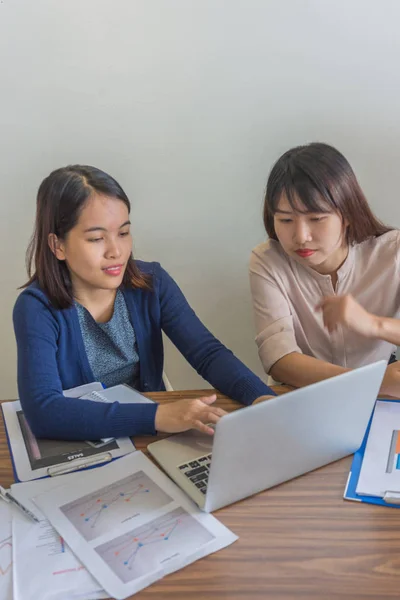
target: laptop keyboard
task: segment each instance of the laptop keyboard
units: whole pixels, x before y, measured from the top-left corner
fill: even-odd
[[[204,496],[206,493],[208,481],[209,471],[212,455],[208,454],[197,458],[189,462],[179,465],[178,468],[199,490]]]

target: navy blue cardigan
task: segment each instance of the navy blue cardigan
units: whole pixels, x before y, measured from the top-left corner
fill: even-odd
[[[105,404],[63,397],[62,390],[85,384],[94,381],[82,338],[76,308],[54,309],[45,294],[37,285],[33,284],[24,290],[17,299],[13,313],[13,319],[18,351],[18,391],[23,410],[34,434],[38,437],[66,439],[93,439],[155,433],[154,421],[157,404]],[[140,363],[140,390],[146,392],[162,390],[163,354],[162,330],[167,335],[195,370],[215,388],[232,398],[248,405],[261,395],[274,394],[271,390],[212,335],[201,322],[189,305],[176,283],[159,264],[136,261],[140,271],[152,275],[152,291],[122,288],[137,340]]]

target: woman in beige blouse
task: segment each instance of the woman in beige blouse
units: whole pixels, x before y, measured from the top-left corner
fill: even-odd
[[[250,265],[250,277],[260,358],[266,371],[275,379],[296,386],[303,386],[381,359],[389,361],[381,392],[400,396],[400,363],[394,362],[394,353],[400,342],[400,231],[384,225],[374,216],[347,160],[333,147],[319,142],[291,149],[281,156],[273,167],[268,180],[264,208],[264,222],[269,240],[253,249]]]

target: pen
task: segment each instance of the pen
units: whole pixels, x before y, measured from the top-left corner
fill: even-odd
[[[7,502],[11,502],[16,506],[26,515],[34,521],[34,522],[39,523],[39,519],[28,509],[23,505],[15,498],[1,486],[0,487],[0,497]]]
[[[93,457],[86,457],[72,460],[71,462],[64,465],[51,467],[47,468],[48,475],[53,476],[57,476],[65,474],[98,465],[112,460],[112,456],[110,452],[107,452],[96,455]]]

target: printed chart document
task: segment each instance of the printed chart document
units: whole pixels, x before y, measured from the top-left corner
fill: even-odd
[[[11,507],[10,503],[0,500],[0,600],[12,600],[13,596],[12,567],[12,528],[11,530],[12,516],[15,512]]]
[[[14,600],[81,600],[107,598],[109,597],[82,564],[71,551],[65,541],[53,528],[49,522],[31,500],[32,496],[51,489],[68,480],[70,485],[78,487],[85,477],[86,473],[76,473],[68,475],[12,485],[12,494],[28,508],[41,520],[37,524],[14,509],[12,526],[13,538],[13,552]]]
[[[158,579],[234,542],[238,538],[211,515],[201,512],[181,490],[146,457],[140,452],[136,452],[113,463],[86,473],[84,481],[78,486],[65,484],[35,498],[35,502],[86,567],[112,598],[122,599],[142,589]]]
[[[400,492],[400,402],[392,401],[377,401],[373,416],[356,491],[357,494],[383,497],[388,491]]]

